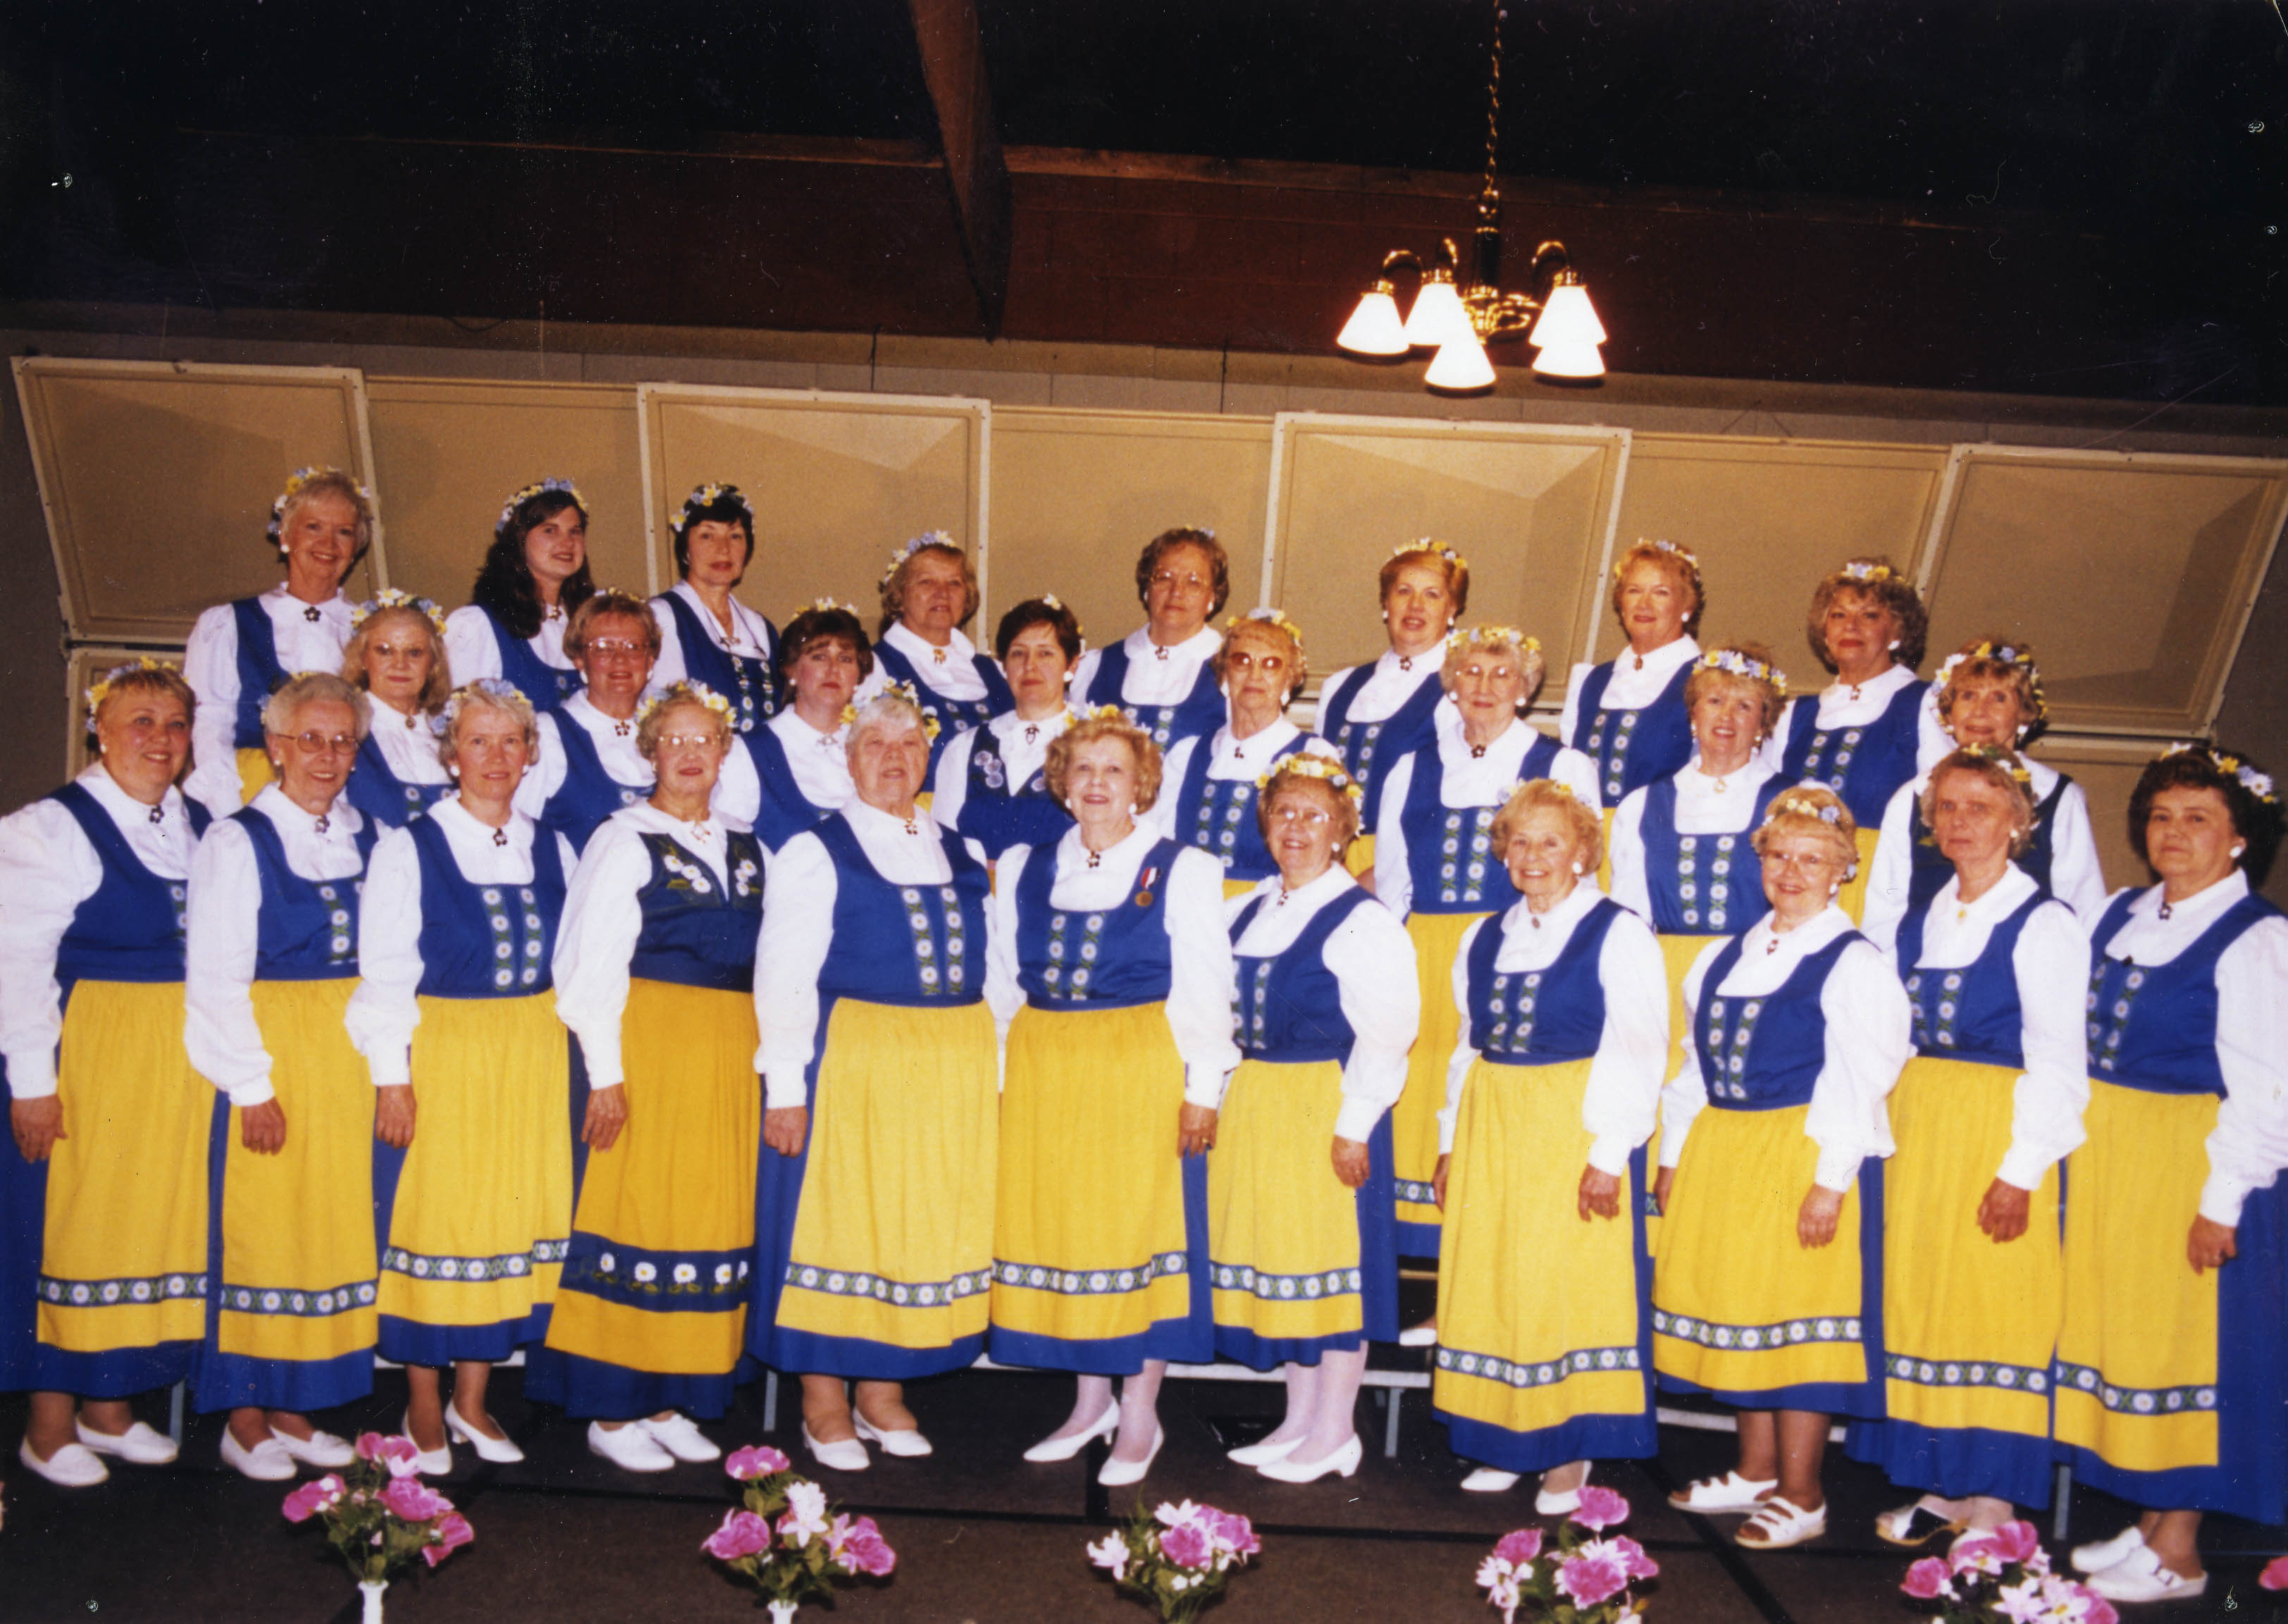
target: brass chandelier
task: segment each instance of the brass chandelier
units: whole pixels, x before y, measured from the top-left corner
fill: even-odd
[[[1544,241],[1535,250],[1527,271],[1532,293],[1501,290],[1502,248],[1497,168],[1503,12],[1497,3],[1490,66],[1486,158],[1468,283],[1458,281],[1460,255],[1452,238],[1442,239],[1427,263],[1409,249],[1393,250],[1336,340],[1340,348],[1359,356],[1393,360],[1423,348],[1435,351],[1424,379],[1426,387],[1443,392],[1473,393],[1490,389],[1497,378],[1485,345],[1524,337],[1536,351],[1532,369],[1541,376],[1578,382],[1601,377],[1605,370],[1600,347],[1608,338],[1561,241]],[[1391,273],[1410,268],[1420,279],[1412,308],[1401,321]]]

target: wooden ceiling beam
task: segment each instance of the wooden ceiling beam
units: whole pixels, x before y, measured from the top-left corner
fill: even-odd
[[[994,115],[975,0],[909,0],[925,80],[934,111],[966,269],[977,295],[985,337],[999,336],[1009,289],[1012,234],[1012,193],[1010,177]]]

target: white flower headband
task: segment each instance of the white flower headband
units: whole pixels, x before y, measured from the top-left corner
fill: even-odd
[[[1434,556],[1466,571],[1469,568],[1466,560],[1455,548],[1427,536],[1423,536],[1413,541],[1402,543],[1394,548],[1389,557],[1394,558],[1424,554]]]
[[[180,665],[149,656],[142,657],[108,669],[83,691],[86,707],[91,717],[109,695],[116,680],[140,673],[163,673],[179,678],[183,675]]]
[[[2276,791],[2274,778],[2251,766],[2244,758],[2200,741],[2179,741],[2173,743],[2162,752],[2161,760],[2181,754],[2192,754],[2204,757],[2220,772],[2235,779],[2240,785],[2260,801],[2268,804],[2276,803]]]
[[[1799,794],[1784,794],[1772,803],[1767,812],[1765,821],[1768,825],[1782,815],[1813,817],[1831,826],[1839,825],[1842,807],[1833,803],[1823,803]]]
[[[2034,706],[2036,720],[2046,719],[2048,712],[2034,660],[2030,650],[2022,650],[2013,645],[1983,640],[1964,650],[1949,655],[1942,664],[1937,681],[1941,692],[1950,685],[1956,669],[1968,661],[1999,663],[2025,673]]]
[[[439,732],[449,733],[464,709],[470,704],[481,701],[491,702],[528,704],[527,697],[511,683],[504,679],[486,677],[474,679],[457,689],[449,697],[441,712]]]
[[[1310,752],[1299,752],[1277,763],[1271,770],[1256,779],[1257,787],[1267,797],[1272,782],[1283,777],[1300,777],[1322,781],[1347,798],[1355,809],[1363,805],[1363,789],[1337,759]]]
[[[1634,552],[1648,549],[1678,558],[1696,576],[1699,567],[1698,558],[1691,550],[1665,538],[1641,538],[1630,551]],[[1613,567],[1616,580],[1624,576],[1629,560],[1625,559]]]
[[[1706,652],[1695,662],[1697,669],[1736,677],[1769,685],[1782,699],[1787,696],[1788,690],[1787,679],[1775,667],[1734,649],[1720,648]]]
[[[728,700],[703,683],[692,679],[674,684],[644,701],[638,709],[636,719],[639,727],[655,711],[663,706],[687,701],[695,701],[728,721],[732,714],[732,707]]]
[[[343,470],[323,465],[309,465],[296,470],[289,476],[284,490],[274,499],[266,533],[270,542],[283,548],[282,531],[285,512],[291,502],[316,479],[328,476],[347,477]],[[372,491],[362,484],[353,484],[361,505],[369,510],[373,502]]]
[[[1469,647],[1506,643],[1514,644],[1523,654],[1539,654],[1541,646],[1537,638],[1529,637],[1515,627],[1496,626],[1474,627],[1466,630],[1458,629],[1450,633],[1446,641],[1449,648],[1458,652]]]
[[[1227,618],[1226,632],[1235,631],[1250,623],[1273,626],[1283,631],[1294,643],[1299,657],[1304,648],[1304,640],[1300,629],[1280,610],[1270,607],[1260,607]]]
[[[670,521],[671,535],[677,539],[681,539],[696,512],[727,500],[734,503],[745,516],[751,528],[755,514],[751,503],[735,485],[711,482],[696,488],[686,498],[681,509]]]
[[[1859,583],[1872,583],[1898,578],[1897,573],[1889,565],[1863,561],[1854,561],[1845,565],[1838,573],[1842,579]]]
[[[931,530],[911,538],[893,552],[881,579],[885,584],[912,555],[927,548],[937,547],[961,552],[960,545],[947,531]]]
[[[927,739],[933,742],[940,737],[941,730],[936,716],[923,705],[913,685],[901,681],[888,684],[866,702],[870,706],[887,699],[902,704],[914,711]],[[854,702],[845,706],[840,715],[840,721],[845,727],[855,725],[861,709]]]
[[[2030,772],[2015,752],[2000,746],[1982,742],[1958,746],[1953,754],[1983,764],[1998,766],[2022,787],[2030,789],[2032,782]]]
[[[385,588],[374,597],[354,606],[351,613],[351,624],[354,630],[360,628],[375,616],[387,611],[403,609],[415,611],[428,620],[436,632],[442,636],[446,629],[446,619],[443,610],[433,600],[397,588]]]
[[[527,486],[514,492],[505,502],[497,527],[504,531],[512,522],[517,508],[532,498],[552,493],[560,493],[566,495],[585,514],[588,511],[588,505],[569,479],[550,478]]]
[[[856,615],[855,606],[840,603],[828,595],[815,599],[800,613],[825,613],[838,612]]]

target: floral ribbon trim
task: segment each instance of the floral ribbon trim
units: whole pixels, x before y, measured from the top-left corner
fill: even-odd
[[[561,1264],[569,1253],[569,1240],[539,1240],[528,1251],[489,1256],[449,1256],[417,1254],[398,1247],[385,1248],[381,1259],[381,1271],[419,1279],[476,1284],[528,1276],[536,1267],[549,1264]]]
[[[41,1275],[36,1288],[39,1300],[49,1304],[73,1307],[99,1307],[143,1304],[169,1300],[204,1300],[208,1291],[208,1278],[204,1273],[171,1272],[145,1277],[128,1277],[94,1280],[69,1279]]]
[[[1862,1340],[1862,1320],[1855,1315],[1800,1319],[1760,1326],[1733,1326],[1674,1314],[1655,1308],[1652,1318],[1655,1332],[1706,1347],[1728,1351],[1776,1351],[1784,1347],[1813,1343],[1859,1343]]]
[[[377,1282],[369,1279],[328,1289],[268,1288],[225,1283],[218,1301],[222,1311],[273,1317],[324,1318],[374,1306],[377,1297]]]
[[[1149,1287],[1156,1279],[1182,1277],[1188,1271],[1186,1253],[1175,1251],[1154,1256],[1139,1266],[1116,1270],[1067,1271],[997,1259],[991,1271],[994,1282],[1000,1286],[1049,1292],[1060,1295],[1100,1295],[1126,1294]]]
[[[1467,1352],[1440,1345],[1435,1353],[1436,1368],[1442,1373],[1477,1377],[1514,1388],[1526,1389],[1555,1386],[1580,1374],[1641,1370],[1640,1351],[1634,1345],[1570,1351],[1547,1361],[1513,1361],[1493,1355]]]
[[[1215,1289],[1243,1292],[1264,1301],[1315,1301],[1334,1296],[1360,1295],[1362,1291],[1362,1271],[1355,1267],[1301,1275],[1279,1275],[1259,1272],[1251,1265],[1210,1263],[1211,1282]]]
[[[2214,1413],[2219,1403],[2214,1384],[2192,1384],[2170,1388],[2145,1389],[2123,1386],[2107,1382],[2099,1369],[2059,1359],[2054,1364],[2054,1379],[2060,1391],[2081,1392],[2098,1398],[2107,1411],[2141,1415],[2168,1415],[2189,1410]]]
[[[783,1285],[841,1297],[867,1298],[901,1307],[942,1307],[987,1292],[995,1275],[991,1267],[960,1273],[944,1280],[918,1283],[894,1280],[863,1271],[830,1270],[790,1261],[785,1271]]]
[[[1991,1388],[2039,1395],[2049,1392],[2051,1374],[2045,1369],[1991,1361],[1934,1360],[1893,1353],[1886,1358],[1886,1375],[1890,1379],[1924,1386],[1947,1388]]]

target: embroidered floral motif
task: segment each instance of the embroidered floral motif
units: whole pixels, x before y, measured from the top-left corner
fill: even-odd
[[[1362,1272],[1359,1268],[1337,1269],[1304,1275],[1278,1275],[1259,1271],[1251,1265],[1211,1263],[1210,1278],[1215,1289],[1246,1293],[1261,1301],[1318,1301],[1335,1296],[1359,1295],[1362,1290]]]
[[[1555,1386],[1577,1375],[1611,1372],[1637,1371],[1641,1368],[1640,1351],[1634,1345],[1570,1351],[1546,1361],[1513,1361],[1493,1355],[1458,1351],[1441,1344],[1436,1350],[1435,1361],[1439,1371],[1483,1379],[1520,1390]]]
[[[1491,851],[1490,828],[1498,806],[1466,809],[1443,809],[1439,836],[1440,900],[1449,904],[1476,904],[1484,900]]]
[[[1533,971],[1515,978],[1518,985],[1513,994],[1511,974],[1497,974],[1490,988],[1491,1021],[1482,1052],[1496,1054],[1526,1055],[1531,1052],[1538,992],[1544,972]]]
[[[997,1259],[992,1269],[992,1279],[997,1285],[1048,1292],[1058,1295],[1099,1295],[1124,1294],[1147,1288],[1157,1279],[1180,1277],[1188,1272],[1188,1259],[1182,1251],[1156,1255],[1139,1265],[1116,1270],[1064,1271]]]
[[[2218,1403],[2215,1386],[2207,1383],[2152,1389],[2131,1387],[2108,1382],[2099,1369],[2059,1359],[2054,1363],[2053,1377],[2058,1388],[2094,1396],[2108,1411],[2139,1415],[2168,1415],[2188,1410],[2214,1412]]]
[[[1084,1001],[1100,947],[1107,915],[1092,912],[1082,917],[1080,932],[1076,939],[1070,913],[1058,912],[1050,920],[1047,954],[1050,963],[1043,975],[1051,998],[1075,1002]]]
[[[1704,921],[1708,934],[1729,933],[1736,889],[1731,879],[1736,852],[1744,836],[1729,834],[1720,836],[1679,836],[1677,870],[1683,922],[1697,930]],[[1704,843],[1711,849],[1705,883],[1701,880],[1701,849]]]
[[[1655,1332],[1703,1346],[1727,1351],[1776,1351],[1787,1346],[1811,1343],[1856,1343],[1862,1341],[1862,1320],[1855,1315],[1796,1319],[1761,1326],[1735,1326],[1672,1313],[1655,1308],[1652,1318]]]
[[[503,1279],[527,1278],[540,1264],[562,1262],[568,1252],[568,1240],[538,1241],[527,1251],[488,1256],[462,1256],[421,1254],[393,1246],[384,1249],[380,1266],[384,1273],[395,1273],[418,1279],[480,1284]]]
[[[225,1284],[220,1290],[219,1304],[225,1311],[274,1317],[325,1318],[374,1305],[378,1293],[376,1280],[362,1280],[325,1290],[273,1288]]]
[[[2089,1050],[2099,1070],[2116,1071],[2132,1010],[2147,977],[2144,968],[2127,966],[2100,955],[2096,967],[2093,970],[2085,1001],[2089,1018],[2085,1026]],[[2109,994],[2109,984],[2114,970],[2125,970],[2117,994]]]
[[[204,1300],[209,1282],[204,1273],[171,1272],[155,1275],[99,1279],[69,1279],[41,1275],[36,1287],[39,1299],[51,1304],[75,1307],[100,1307],[142,1304],[168,1300]]]
[[[1886,1374],[1891,1379],[1923,1386],[1989,1388],[2044,1395],[2051,1389],[2051,1372],[2041,1368],[1978,1360],[1930,1360],[1892,1352],[1886,1357]]]
[[[1827,787],[1839,794],[1845,788],[1849,766],[1863,736],[1863,729],[1854,727],[1837,733],[1824,730],[1815,732],[1803,772],[1804,780],[1826,783]],[[1831,765],[1829,759],[1831,749],[1833,753]]]
[[[941,1307],[987,1292],[994,1278],[994,1271],[989,1267],[957,1274],[943,1280],[920,1283],[894,1280],[866,1272],[830,1270],[790,1261],[784,1277],[783,1284],[834,1296],[871,1299],[898,1307]]]

